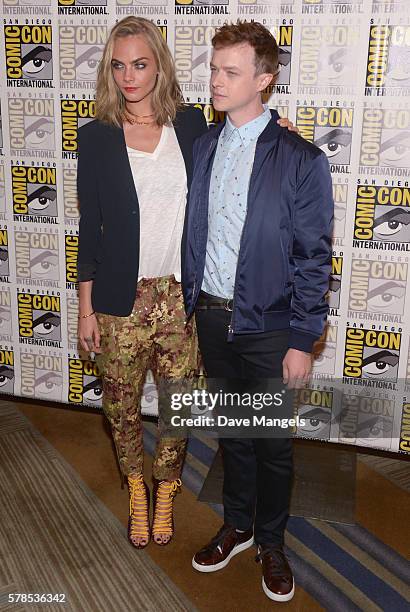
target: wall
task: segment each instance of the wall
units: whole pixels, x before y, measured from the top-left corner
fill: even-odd
[[[300,411],[309,421],[301,435],[409,452],[410,415],[405,378],[409,369],[409,300],[410,193],[407,182],[410,171],[410,112],[408,96],[410,81],[410,2],[389,0],[167,0],[2,0],[3,22],[0,51],[6,70],[1,72],[0,193],[0,383],[2,392],[28,397],[100,407],[102,390],[95,364],[79,357],[76,338],[77,310],[76,258],[78,242],[78,213],[75,189],[78,127],[93,119],[96,68],[110,27],[125,15],[140,15],[156,21],[174,54],[180,83],[187,102],[201,106],[209,124],[223,119],[211,107],[208,87],[209,67],[209,44],[215,27],[227,20],[256,19],[271,30],[279,42],[281,71],[268,104],[297,123],[303,136],[325,150],[333,176],[336,215],[329,323],[323,341],[317,347],[313,383],[300,394]],[[149,382],[143,404],[146,411],[156,410],[155,387]]]

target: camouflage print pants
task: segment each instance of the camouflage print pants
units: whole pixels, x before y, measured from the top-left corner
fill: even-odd
[[[127,317],[120,317],[104,314],[97,314],[101,335],[102,354],[97,358],[103,380],[103,409],[110,423],[122,473],[126,476],[143,470],[143,431],[140,404],[147,371],[151,369],[155,379],[174,381],[184,377],[188,378],[196,372],[198,354],[196,333],[193,320],[186,324],[181,287],[173,276],[138,281],[136,297],[132,313]],[[186,448],[186,438],[163,437],[160,427],[153,467],[154,478],[172,480],[180,477]]]

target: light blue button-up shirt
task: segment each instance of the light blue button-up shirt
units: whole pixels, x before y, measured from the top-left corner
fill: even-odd
[[[271,114],[266,105],[264,112],[256,118],[238,128],[233,125],[227,116],[225,127],[220,133],[212,170],[209,194],[208,233],[204,278],[201,289],[212,295],[229,299],[233,297],[236,270],[242,231],[246,216],[248,188],[254,160],[256,141],[271,119]]]

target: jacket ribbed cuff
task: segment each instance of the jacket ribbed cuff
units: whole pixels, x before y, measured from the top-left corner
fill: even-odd
[[[293,348],[304,352],[311,353],[312,351],[313,345],[318,339],[318,337],[311,334],[294,329],[291,328],[290,332],[289,343],[289,348]]]

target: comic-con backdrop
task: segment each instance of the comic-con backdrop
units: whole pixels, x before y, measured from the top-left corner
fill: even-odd
[[[96,71],[108,33],[116,21],[128,15],[144,16],[157,24],[174,55],[178,77],[187,103],[200,107],[210,125],[222,121],[223,116],[213,110],[208,86],[211,37],[216,26],[238,18],[259,21],[272,31],[280,47],[280,74],[277,82],[266,95],[270,105],[295,122],[303,136],[326,152],[333,180],[335,212],[329,322],[325,334],[315,348],[314,377],[308,389],[299,390],[295,408],[306,424],[298,435],[405,452],[410,452],[410,385],[405,384],[410,368],[409,348],[410,312],[409,256],[410,252],[410,0],[0,0],[2,14],[1,53],[0,170],[0,391],[30,398],[70,403],[74,407],[101,406],[102,388],[97,365],[80,357],[76,334],[78,310],[76,266],[78,243],[78,212],[76,192],[77,129],[93,119]],[[145,412],[156,411],[156,390],[149,378],[142,404]]]

